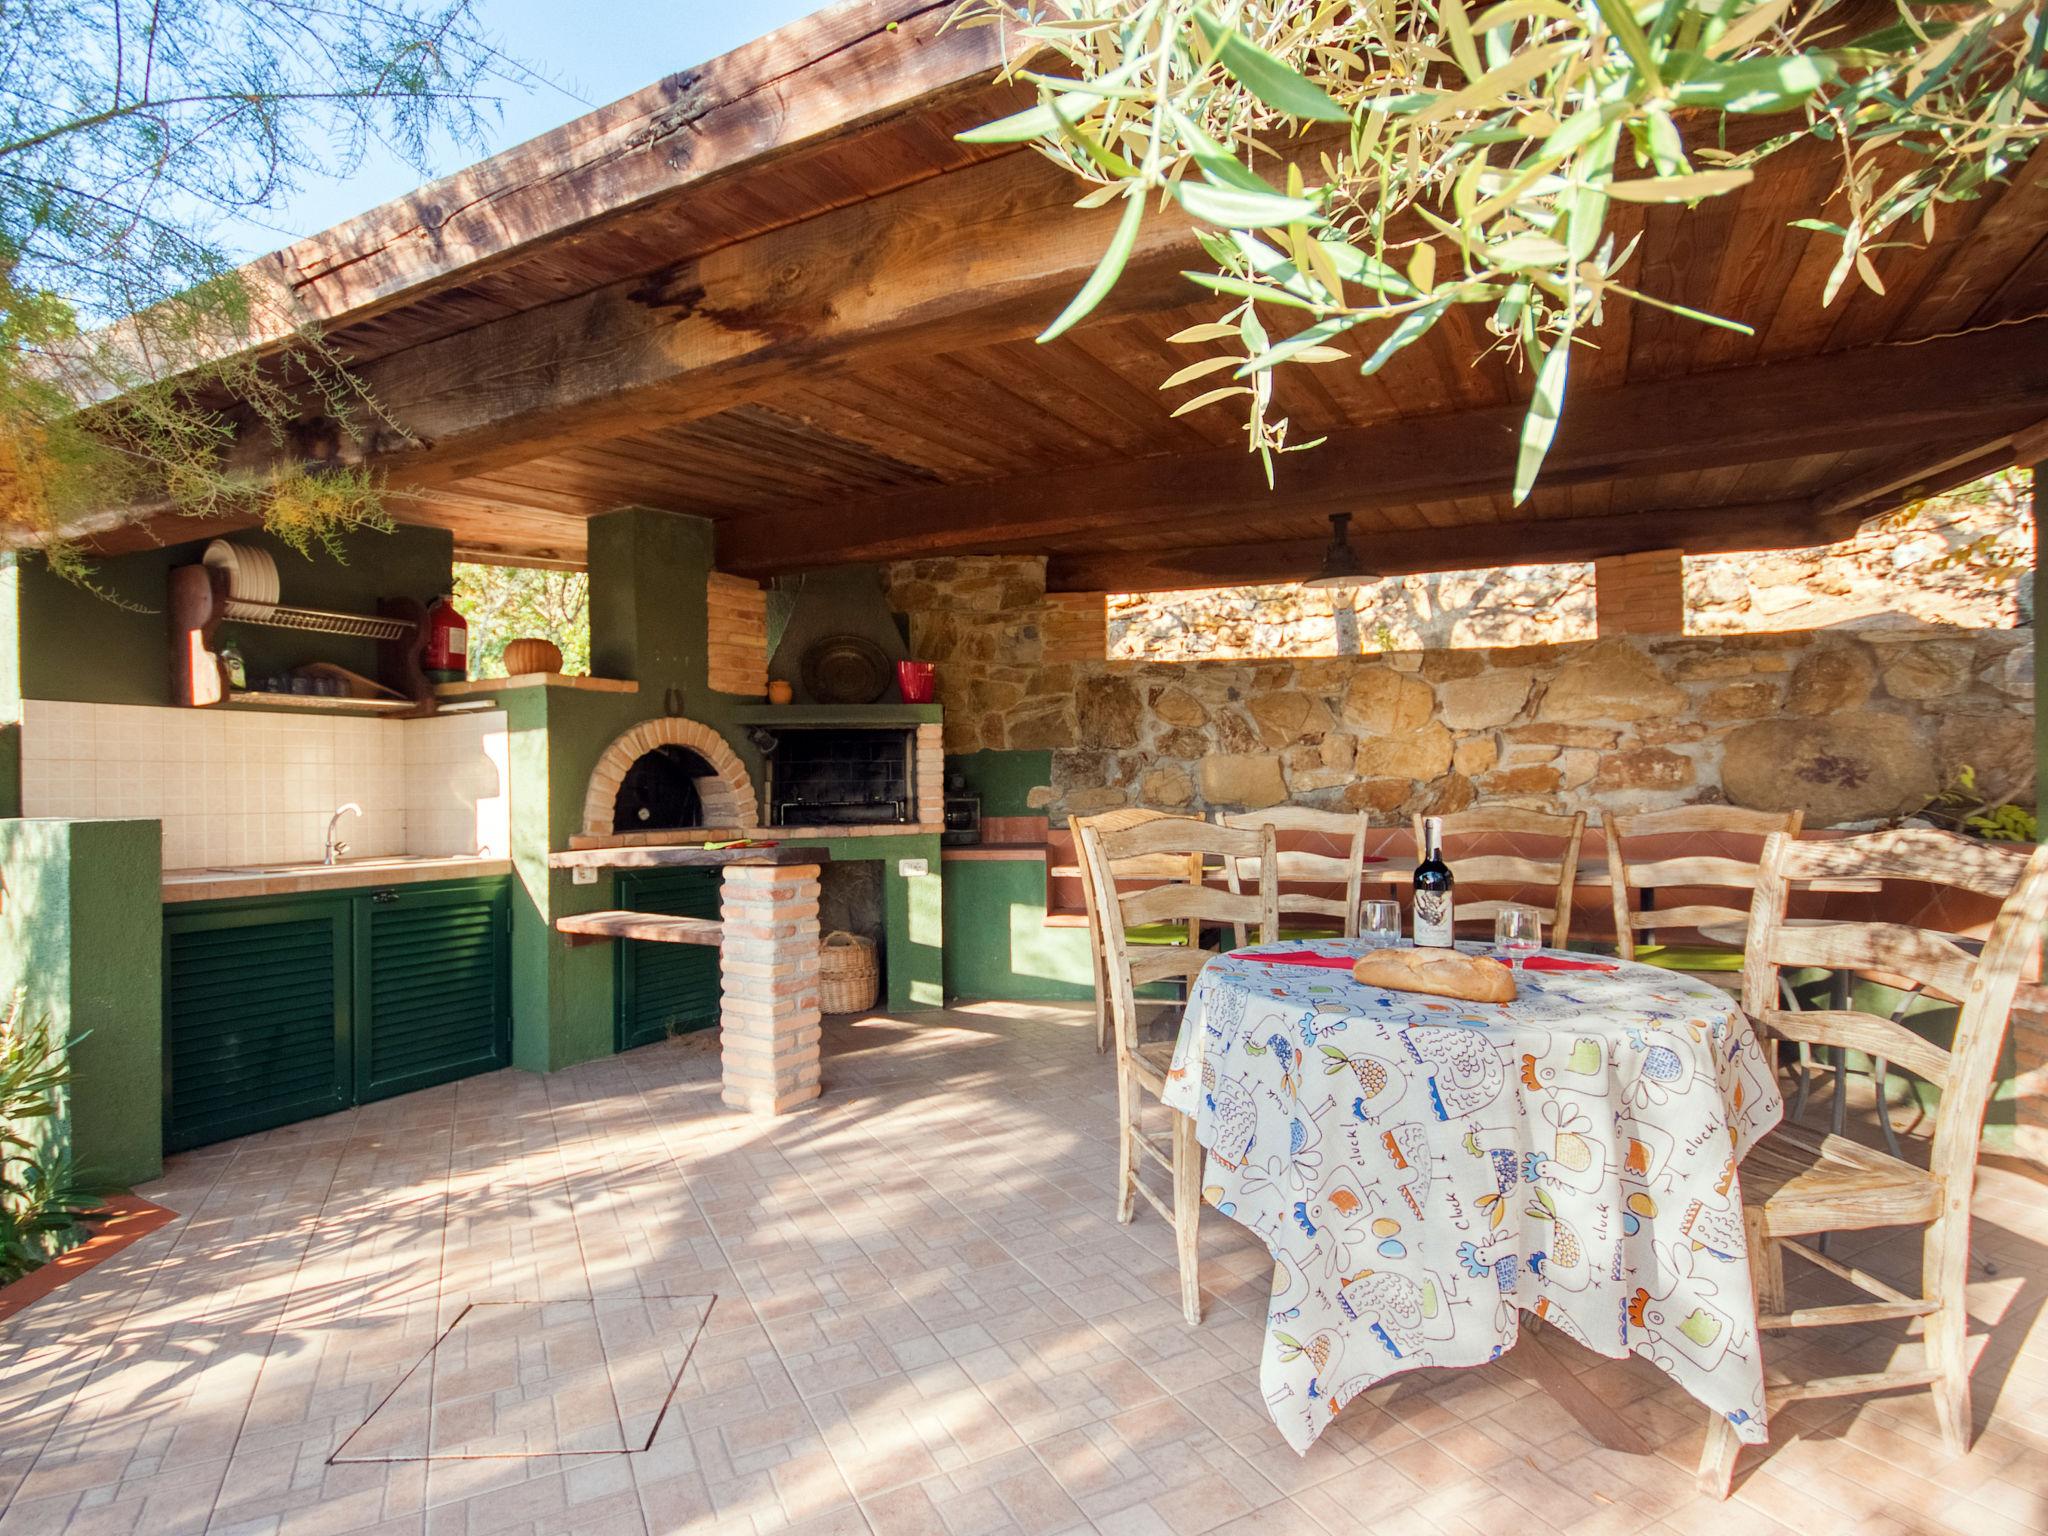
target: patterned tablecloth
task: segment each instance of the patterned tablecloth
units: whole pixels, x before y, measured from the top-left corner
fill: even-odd
[[[1358,942],[1323,940],[1246,949],[1209,961],[1191,989],[1165,1102],[1196,1117],[1209,1203],[1262,1237],[1277,1263],[1260,1385],[1287,1441],[1304,1452],[1347,1400],[1402,1369],[1487,1363],[1517,1341],[1519,1311],[1530,1311],[1602,1355],[1641,1354],[1755,1443],[1766,1439],[1762,1371],[1743,1233],[1736,1163],[1781,1117],[1783,1104],[1754,1033],[1732,1000],[1706,984],[1645,966],[1525,972],[1514,1004],[1474,1005],[1362,986],[1346,970],[1261,962],[1255,955],[1358,955]]]

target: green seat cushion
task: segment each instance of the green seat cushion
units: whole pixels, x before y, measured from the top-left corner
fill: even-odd
[[[1683,946],[1641,945],[1636,948],[1635,959],[1644,964],[1677,971],[1738,972],[1743,968],[1744,955],[1741,949],[1722,946]]]
[[[1127,944],[1159,946],[1163,945],[1184,944],[1187,940],[1187,927],[1185,921],[1175,922],[1168,921],[1129,927],[1124,931]]]

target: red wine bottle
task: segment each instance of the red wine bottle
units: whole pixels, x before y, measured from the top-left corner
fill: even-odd
[[[1442,818],[1424,818],[1424,855],[1413,875],[1413,920],[1414,942],[1419,947],[1451,947],[1453,943],[1454,878],[1441,853]]]

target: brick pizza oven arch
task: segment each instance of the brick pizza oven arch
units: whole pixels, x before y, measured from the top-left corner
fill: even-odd
[[[695,780],[701,806],[701,823],[704,828],[747,830],[759,826],[758,798],[748,772],[719,733],[700,723],[673,716],[646,721],[617,736],[601,755],[589,781],[583,811],[583,834],[595,837],[612,837],[617,794],[629,769],[645,754],[670,744],[693,751],[713,768],[715,776]]]

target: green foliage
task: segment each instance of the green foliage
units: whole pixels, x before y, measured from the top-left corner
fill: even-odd
[[[51,1044],[46,1021],[24,1024],[19,993],[0,1016],[0,1285],[17,1278],[79,1241],[100,1201],[97,1192],[75,1181],[66,1152],[50,1145],[52,1137],[34,1138],[28,1132],[56,1120],[59,1091],[70,1077],[61,1046]]]
[[[1994,805],[1983,798],[1978,786],[1974,766],[1965,764],[1959,769],[1951,785],[1924,814],[1946,822],[1955,829],[1989,841],[2031,843],[2038,841],[2038,824],[2036,810],[2008,802]]]
[[[529,637],[552,639],[563,653],[565,672],[587,676],[590,668],[589,589],[587,574],[531,568],[459,563],[455,567],[455,598],[469,625],[469,664],[471,677],[503,676],[503,652],[510,640]]]
[[[1885,531],[1927,529],[1946,536],[1949,527],[1975,511],[2001,514],[2001,525],[1990,532],[1958,540],[1949,538],[1950,548],[1933,562],[1933,570],[1960,570],[1982,579],[1987,586],[1998,586],[2022,577],[2032,566],[2034,553],[2030,524],[2033,470],[2010,466],[1957,489],[1913,502],[1879,523]]]
[[[0,14],[6,45],[0,52],[0,534],[49,547],[59,570],[83,570],[66,534],[123,505],[204,516],[255,517],[301,551],[357,527],[388,527],[380,484],[352,461],[366,434],[397,431],[357,385],[288,286],[297,274],[284,262],[237,268],[216,237],[224,221],[272,207],[305,177],[348,173],[372,140],[395,147],[422,166],[431,134],[479,142],[478,87],[504,65],[463,0],[417,7],[387,0],[163,0],[131,7],[114,0],[11,0]]]
[[[1796,224],[1840,245],[1822,300],[1830,304],[1850,277],[1882,292],[1875,256],[1891,245],[1933,238],[1942,209],[2013,173],[2048,134],[2048,23],[2041,0],[1995,0],[1934,10],[1899,0],[1893,24],[1867,32],[1868,6],[1836,0],[1504,0],[1471,13],[1457,0],[1125,0],[963,0],[956,25],[1003,25],[1015,48],[1004,73],[1039,87],[1040,104],[962,136],[976,142],[1029,142],[1094,186],[1082,206],[1124,201],[1116,236],[1098,271],[1043,339],[1075,325],[1112,290],[1136,241],[1145,209],[1172,200],[1197,221],[1211,268],[1186,275],[1218,296],[1219,316],[1172,339],[1226,349],[1174,374],[1166,388],[1231,369],[1233,382],[1204,388],[1182,411],[1233,398],[1247,408],[1249,446],[1264,456],[1296,447],[1272,409],[1272,371],[1282,363],[1331,364],[1362,354],[1371,374],[1462,305],[1484,309],[1489,343],[1520,358],[1533,378],[1514,495],[1530,493],[1563,407],[1572,350],[1594,344],[1610,303],[1641,302],[1736,331],[1748,328],[1638,289],[1626,274],[1637,244],[1616,226],[1615,203],[1692,205],[1742,189],[1765,158],[1797,143],[1825,143],[1840,161],[1834,185]]]

